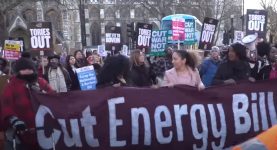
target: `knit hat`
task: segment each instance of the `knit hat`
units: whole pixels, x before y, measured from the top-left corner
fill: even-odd
[[[55,58],[59,60],[60,60],[60,56],[58,55],[53,55],[51,56],[48,57],[49,62],[50,60]]]
[[[29,69],[34,70],[32,71],[36,71],[35,63],[30,59],[24,58],[20,58],[20,59],[16,61],[15,66],[15,72],[18,73],[19,73],[20,70]]]

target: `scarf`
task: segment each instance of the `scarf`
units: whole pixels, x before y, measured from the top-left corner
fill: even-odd
[[[60,67],[56,68],[58,69],[49,69],[48,74],[49,83],[52,88],[58,93],[63,92],[67,92],[67,88],[64,75]]]

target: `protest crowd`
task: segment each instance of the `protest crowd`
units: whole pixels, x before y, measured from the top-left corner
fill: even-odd
[[[250,67],[251,62],[247,54],[247,48],[243,45],[239,43],[235,43],[227,47],[227,51],[214,46],[205,58],[201,58],[198,53],[186,50],[175,50],[168,48],[165,56],[155,57],[148,57],[140,50],[136,50],[132,51],[129,57],[122,55],[119,53],[112,56],[102,57],[95,51],[89,51],[84,53],[80,50],[74,52],[74,55],[70,55],[66,56],[65,62],[62,62],[61,56],[55,54],[51,56],[39,58],[34,57],[28,52],[22,54],[21,58],[14,63],[10,69],[7,60],[0,58],[1,70],[1,76],[9,75],[8,82],[3,90],[1,98],[1,127],[7,131],[14,128],[18,131],[28,128],[34,128],[34,115],[29,95],[29,89],[45,93],[53,93],[68,92],[80,90],[80,87],[77,74],[76,69],[91,65],[95,70],[97,78],[97,88],[101,88],[109,86],[118,87],[124,86],[133,87],[149,87],[153,88],[170,87],[174,87],[174,85],[182,84],[194,87],[200,90],[221,84],[235,84],[245,80],[251,81],[277,79],[277,45],[273,46],[265,42],[260,42],[256,44],[257,51],[259,56],[253,67]],[[33,138],[31,135],[23,135],[28,139]],[[17,100],[19,104],[14,104]],[[35,143],[27,143],[31,145]],[[25,140],[30,142],[31,140]]]
[[[187,87],[192,88],[199,93],[204,92],[209,89],[224,86],[235,86],[246,82],[254,85],[258,82],[277,80],[277,44],[273,44],[259,39],[257,34],[250,35],[256,40],[244,42],[233,42],[232,44],[223,46],[215,45],[211,45],[213,37],[205,36],[204,41],[200,41],[199,47],[203,48],[186,49],[185,47],[180,47],[180,43],[176,44],[169,44],[157,55],[150,55],[150,40],[152,29],[147,29],[145,24],[138,25],[139,33],[137,47],[129,49],[127,53],[121,49],[120,37],[120,31],[116,31],[117,27],[110,27],[111,33],[107,33],[106,41],[115,44],[106,46],[107,55],[103,56],[99,49],[82,49],[71,52],[68,54],[59,54],[53,51],[50,46],[50,28],[38,29],[37,25],[32,31],[40,30],[47,31],[42,35],[31,34],[31,36],[44,36],[45,40],[49,40],[47,50],[43,49],[45,55],[39,55],[34,53],[40,45],[36,43],[32,43],[35,48],[21,52],[17,59],[12,61],[6,58],[10,53],[5,53],[5,57],[0,57],[0,86],[0,111],[0,149],[8,150],[19,149],[19,150],[40,149],[44,146],[50,149],[53,147],[48,147],[50,141],[58,143],[57,139],[45,140],[47,144],[37,142],[38,140],[36,133],[38,129],[36,125],[44,122],[37,118],[34,93],[45,95],[54,95],[58,99],[69,95],[73,100],[76,93],[85,94],[85,91],[98,91],[120,89],[124,88],[137,90],[139,95],[141,89],[154,90],[168,89],[171,90],[181,85]],[[276,125],[272,128],[253,139],[244,143],[244,141],[236,141],[241,145],[231,145],[230,150],[248,150],[253,149],[266,150],[277,149],[277,136]],[[253,101],[258,100],[264,102],[266,98],[269,104],[273,99],[274,89],[271,91],[261,91],[258,96],[251,92],[252,111],[256,106]],[[96,119],[91,116],[89,107],[82,112],[82,118],[89,118],[88,120],[80,119],[80,125],[89,131],[94,130],[86,126],[93,124],[97,124]],[[188,114],[187,106],[174,105],[175,119],[181,119],[181,115]],[[85,132],[87,142],[90,147],[99,147],[99,141],[94,136],[87,136],[88,132]],[[212,23],[214,20],[208,18],[209,25],[203,25],[203,31],[207,27],[206,32],[215,32],[216,25]],[[123,104],[125,99],[113,99],[107,104],[110,109],[119,100]],[[123,125],[122,120],[116,120],[116,116],[115,109],[111,109],[109,112],[115,111],[112,115],[116,121],[115,126]],[[274,122],[274,116],[272,106],[268,106],[272,124],[277,122]],[[165,31],[154,31],[157,37],[160,32],[160,38],[165,40]],[[212,103],[207,106],[211,114],[215,112]],[[42,114],[49,113],[54,118],[49,109],[45,107]],[[73,142],[64,140],[68,147],[73,146]],[[136,133],[132,138],[132,145],[136,144]],[[71,113],[69,107],[65,107],[64,113]],[[156,128],[169,127],[165,124],[155,126]],[[60,118],[58,118],[60,124],[67,124]],[[179,141],[182,141],[181,134],[177,132]],[[77,148],[83,148],[81,144],[75,143]],[[194,136],[199,139],[203,138],[193,132]],[[194,26],[193,20],[188,20],[192,22],[186,25]],[[213,134],[219,133],[214,137],[218,138],[220,133],[213,131]],[[276,138],[272,145],[270,138]],[[259,127],[255,127],[254,131],[260,131]],[[196,113],[196,109],[191,109],[190,112]],[[263,129],[267,128],[269,124],[263,125]],[[163,118],[155,122],[163,122]],[[117,138],[111,135],[110,139]],[[166,142],[165,138],[159,141]],[[212,147],[217,147],[213,142]],[[165,112],[164,118],[168,118]],[[197,122],[195,118],[190,120]],[[64,137],[68,136],[72,133],[68,133]],[[42,139],[48,139],[44,137],[38,137]],[[144,141],[145,145],[151,145]],[[267,92],[268,96],[262,95]],[[238,100],[244,99],[239,96]],[[219,103],[217,107],[220,112]],[[134,108],[132,112],[139,109]],[[103,109],[96,109],[104,112]],[[137,114],[131,113],[134,117]],[[131,130],[135,133],[138,130]],[[208,145],[204,141],[203,145]],[[180,110],[186,110],[186,113]],[[70,121],[71,125],[75,123]],[[71,138],[76,141],[77,138]],[[157,139],[161,138],[157,135]],[[118,51],[118,44],[120,47]],[[237,104],[238,108],[241,106]]]

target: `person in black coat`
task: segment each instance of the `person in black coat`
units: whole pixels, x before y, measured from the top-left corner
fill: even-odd
[[[113,55],[115,56],[111,56],[106,59],[102,68],[97,76],[97,88],[101,88],[109,86],[117,87],[122,86],[127,86],[129,83],[128,78],[129,80],[129,76],[130,66],[129,60],[126,56],[120,55]]]
[[[233,44],[229,47],[228,52],[227,60],[220,64],[214,79],[213,81],[213,85],[224,84],[235,84],[239,81],[242,80],[246,80],[250,79],[251,71],[250,66],[247,60],[246,53],[246,47],[239,43],[234,43],[236,44]]]
[[[271,71],[272,65],[271,67],[270,54],[271,47],[269,43],[263,42],[261,42],[256,45],[258,55],[259,56],[257,62],[256,62],[254,67],[251,71],[251,76],[257,80],[265,80],[269,79],[269,76]]]
[[[150,72],[150,67],[147,66],[145,62],[145,57],[144,53],[139,50],[134,50],[131,54],[130,60],[131,60],[130,80],[130,85],[133,86],[140,87],[151,86],[153,82],[152,83]]]
[[[70,87],[71,92],[73,90],[80,90],[80,86],[76,71],[77,67],[76,66],[76,60],[74,56],[72,55],[68,55],[66,58],[66,64],[65,68],[66,68],[69,74],[71,81],[72,85],[71,83],[71,89]]]

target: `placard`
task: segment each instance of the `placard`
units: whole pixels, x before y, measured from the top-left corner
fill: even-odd
[[[95,90],[96,88],[97,80],[95,71],[93,67],[94,66],[88,66],[84,67],[76,69],[76,71],[80,85],[81,90],[85,91],[88,90]]]
[[[198,49],[207,50],[211,50],[211,49],[213,45],[214,34],[215,34],[218,22],[218,20],[211,18],[205,17],[204,22],[202,26],[202,30],[199,42],[199,45]]]
[[[154,30],[153,32],[152,30],[151,50],[150,55],[153,56],[164,56],[165,54],[165,50],[167,45],[168,35],[168,31],[166,30]]]
[[[248,35],[257,33],[258,34],[258,38],[261,38],[266,39],[266,31],[268,14],[266,10],[262,10],[248,9],[247,12],[246,29],[246,34]]]
[[[137,35],[136,40],[136,48],[142,50],[144,49],[146,54],[147,54],[151,51],[149,50],[151,46],[151,38],[152,26],[151,24],[143,23],[137,23],[136,30]]]

